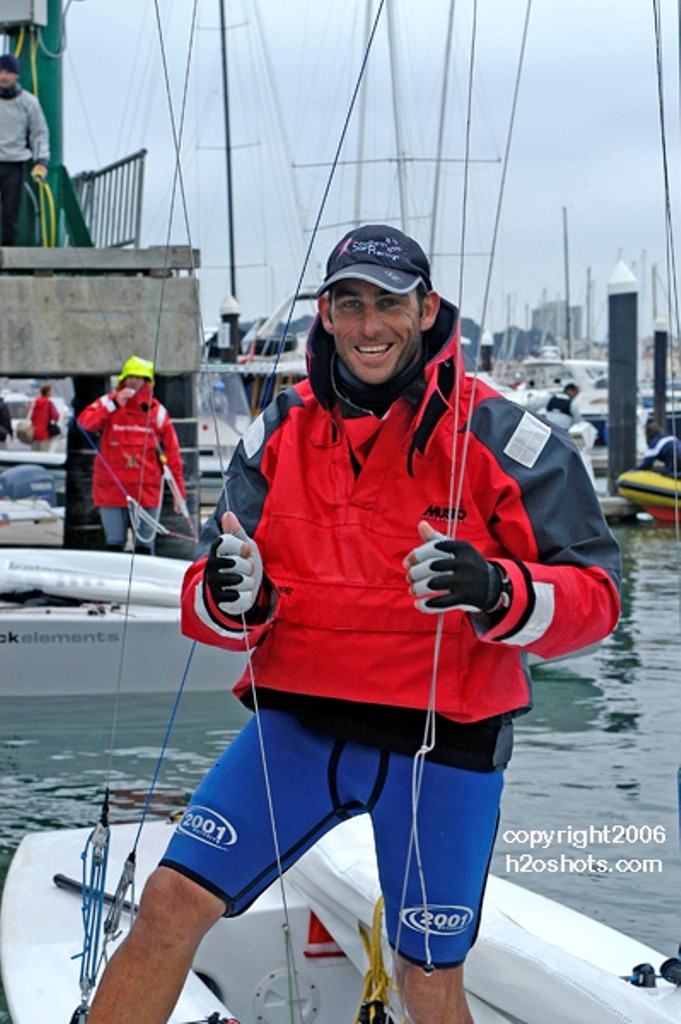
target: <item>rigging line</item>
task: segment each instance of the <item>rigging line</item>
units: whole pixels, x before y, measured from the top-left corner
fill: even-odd
[[[385,0],[381,0],[365,50],[337,147],[331,169],[327,180],[298,279],[295,292],[296,297],[300,293],[304,277],[329,193],[339,156],[343,146],[354,107],[364,75]],[[251,691],[254,703],[254,711],[257,725],[261,756],[265,777],[265,784],[279,880],[284,894],[283,875],[274,810],[267,766],[267,760],[259,710],[255,677],[251,659],[245,616],[242,615],[244,635],[249,671]],[[295,298],[289,310],[286,324],[278,344],[274,366],[269,378],[262,406],[267,404],[271,387],[282,351],[284,340],[289,331]],[[228,508],[227,487],[224,488],[225,502]]]
[[[196,34],[198,0],[194,0],[190,33],[190,45],[188,50],[183,89],[179,133],[176,126],[171,91],[166,49],[164,43],[158,1],[155,0],[155,7],[165,86],[172,133],[175,158],[175,172],[172,189],[166,243],[166,260],[170,245],[170,236],[177,190],[179,186],[184,223],[187,236],[192,274],[197,270],[193,263],[194,253],[192,242],[192,234],[181,159],[181,142],[183,136],[187,105],[189,75],[193,45]],[[218,420],[213,391],[210,391],[209,401],[216,439],[219,435]],[[164,283],[162,283],[155,346],[156,352],[159,343],[160,325],[163,301]],[[202,313],[199,305],[198,314],[198,333],[203,347],[204,327]],[[221,449],[218,445],[218,458],[221,476],[226,475]]]
[[[151,799],[165,754],[195,647],[195,642],[191,647],[186,662],[182,681],[177,693],[164,740],[138,828],[133,849],[127,860],[117,891],[120,904],[128,888],[134,881],[135,851],[145,823]],[[170,115],[176,152],[176,169],[168,227],[168,237],[166,247],[166,263],[169,250],[169,240],[176,189],[179,180],[185,215],[187,210],[180,164],[180,140],[186,108],[187,85],[193,43],[197,4],[195,0],[185,76],[182,111],[179,136],[176,128],[170,92],[164,42],[157,2],[156,9],[158,26]],[[120,691],[122,656],[119,662],[119,675],[113,719],[109,758],[108,777],[112,769],[112,758],[117,721]],[[165,282],[164,277],[161,290],[154,347],[154,363],[157,359]],[[105,926],[105,944],[117,927],[117,908],[113,908]],[[143,452],[145,457],[149,440],[149,429],[151,422],[151,404],[148,411]],[[134,551],[129,566],[128,593],[131,592],[133,570],[135,558]],[[143,457],[143,469],[139,487],[143,487],[143,474],[147,459]],[[124,625],[126,629],[128,620],[127,607]],[[124,631],[122,649],[124,649],[126,632]],[[98,920],[96,931],[98,937],[100,925]],[[89,932],[86,927],[86,947]],[[166,477],[162,474],[162,485]]]
[[[326,205],[342,149],[344,145],[351,119],[363,80],[382,12],[386,1],[380,0],[363,56],[359,71],[335,152],[306,250],[285,326],[278,342],[274,365],[267,384],[263,400],[263,406],[267,404],[271,396],[277,367],[283,350],[285,339],[289,331],[296,299],[301,292],[304,278],[310,259],[312,250],[318,234],[322,216]]]
[[[460,246],[458,297],[457,304],[460,310],[463,308],[463,292],[466,234],[468,206],[468,196],[470,176],[470,162],[472,111],[473,78],[475,59],[477,32],[477,15],[478,7],[477,0],[474,1],[473,8],[473,19],[471,33],[471,42],[469,62],[468,90],[466,120],[463,185],[462,208],[462,220]]]
[[[115,697],[115,702],[112,718],[112,727],[109,748],[109,758],[106,779],[110,780],[112,769],[115,738],[117,733],[119,704],[122,682],[123,667],[129,618],[129,598],[125,605],[121,650],[118,666],[118,673]],[[169,109],[177,158],[173,191],[173,200],[169,217],[168,236],[166,242],[166,267],[167,263],[170,245],[169,239],[175,193],[175,188],[179,171],[179,145],[167,74],[167,64],[158,4],[156,0],[155,7],[156,11],[160,45],[165,76],[166,88],[169,104]],[[181,126],[183,125],[186,106],[186,96],[193,41],[195,36],[196,9],[198,0],[194,0],[192,28],[185,72]],[[156,365],[158,352],[160,335],[160,326],[163,309],[163,305],[166,277],[162,279],[153,352],[153,360]],[[151,425],[151,404],[147,413],[141,475],[138,493],[141,498],[146,462],[146,455],[149,442],[149,431],[154,429]],[[83,434],[102,459],[109,473],[128,499],[127,493],[104,457],[91,439],[88,432],[81,427]],[[130,564],[128,578],[128,595],[131,595],[136,554],[133,548]],[[137,536],[140,515],[136,520],[133,516],[132,522],[133,530]],[[185,678],[193,650],[192,646],[185,667]],[[190,254],[192,253],[190,244]]]
[[[418,827],[417,815],[426,756],[436,745],[436,721],[435,714],[438,676],[444,625],[445,611],[437,615],[430,686],[422,746],[415,755],[412,770],[412,815],[409,853],[405,866],[402,900],[402,908],[406,897],[407,880],[412,851],[419,880],[424,913],[424,921],[428,922],[427,908],[428,900]],[[468,91],[464,164],[464,186],[462,198],[462,216],[461,249],[458,304],[460,310],[463,290],[463,278],[470,155],[472,95],[477,33],[477,0],[474,0],[469,62]],[[458,492],[455,508],[456,449],[459,432],[460,404],[460,374],[456,373],[455,377],[453,429],[451,453],[447,526],[446,533],[448,537],[454,537],[461,498],[461,486]],[[429,928],[426,922],[424,940],[427,964],[431,964]],[[463,457],[461,468],[461,481],[466,464]],[[454,11],[450,8],[449,28]]]
[[[364,54],[335,154],[335,158],[327,181],[296,286],[294,299],[290,307],[286,324],[278,344],[274,366],[270,375],[263,402],[263,407],[268,403],[284,341],[289,331],[296,297],[300,294],[305,273],[335,172],[335,168],[348,130],[350,120],[363,78],[385,0],[381,0]],[[290,935],[290,919],[273,797],[271,789],[268,761],[257,694],[256,680],[252,662],[245,613],[241,615],[249,676],[249,683],[253,701],[255,719],[272,837],[285,925]],[[293,952],[291,949],[289,968],[292,972],[291,983],[298,989],[298,973],[295,967]],[[302,1021],[302,1002],[297,992],[295,1002]],[[226,483],[223,489],[225,507],[229,507]],[[296,1007],[291,1007],[292,1014]]]
[[[170,249],[170,239],[176,196],[179,188],[185,229],[187,234],[191,260],[193,261],[193,250],[191,242],[191,229],[188,212],[188,208],[181,157],[181,149],[187,106],[189,77],[196,31],[198,0],[194,0],[192,10],[192,18],[189,35],[189,43],[185,68],[180,114],[179,129],[176,121],[171,89],[167,55],[159,6],[159,0],[154,0],[164,83],[174,150],[175,162],[174,175],[169,214],[166,243],[166,258]],[[157,345],[160,331],[160,313],[157,328]],[[195,272],[196,268],[192,261],[191,271]]]
[[[502,165],[501,178],[491,244],[490,253],[481,313],[480,332],[481,338],[486,323],[487,309],[491,284],[491,279],[498,239],[500,221],[514,127],[523,65],[526,48],[532,0],[527,1],[519,58],[515,82],[508,130]],[[477,379],[480,345],[478,345],[475,363],[475,381]]]
[[[671,305],[673,293],[674,316],[670,319],[670,323],[675,325],[678,337],[679,325],[679,305],[671,207],[671,192],[670,188],[667,143],[667,135],[664,106],[660,16],[659,7],[659,0],[653,0],[656,46],[656,70],[658,97],[658,105],[663,177],[665,217],[666,255],[668,279],[671,283],[668,293],[668,300]]]
[[[154,3],[165,90],[175,158],[175,164],[165,246],[166,270],[169,262],[170,241],[176,198],[179,189],[183,216],[188,239],[191,273],[195,272],[186,194],[181,161],[181,147],[187,107],[188,85],[196,31],[198,0],[194,0],[185,67],[180,111],[179,130],[176,120],[171,91],[167,55],[158,0]],[[157,363],[160,344],[161,323],[164,305],[166,275],[161,282],[156,328],[153,349],[153,362]],[[201,314],[199,309],[199,327],[202,337],[202,325]],[[147,438],[145,437],[144,455],[146,455]]]
[[[667,137],[665,121],[662,58],[659,0],[653,0],[653,10],[656,51],[656,69],[660,134],[663,172],[667,277],[670,284],[667,290],[668,312],[668,324],[672,329],[672,337],[680,337],[678,284],[675,258],[667,145]],[[680,508],[677,494],[674,505],[674,524],[677,560],[677,575],[681,570],[681,548],[678,543],[681,537]],[[669,363],[672,381],[676,379],[672,343],[669,354]],[[675,405],[675,389],[672,387],[672,426],[676,427]],[[681,599],[679,599],[678,615],[681,621]],[[678,468],[675,464],[674,471],[678,477]]]
[[[129,598],[125,605],[124,625],[118,669],[118,673],[109,750],[109,760],[106,778],[110,780],[118,721],[118,715],[129,615]],[[163,66],[166,77],[166,87],[174,141],[176,149],[176,164],[168,231],[166,243],[166,265],[168,260],[170,230],[179,166],[179,145],[167,74],[167,63],[157,0],[155,6]],[[151,425],[151,403],[147,414],[141,473],[138,493],[141,499],[143,489],[147,450],[149,443],[149,431],[154,429]],[[194,0],[192,29],[185,73],[181,126],[186,106],[186,92],[193,41],[195,34],[194,30],[197,4],[198,0]],[[156,365],[160,336],[160,324],[162,315],[165,284],[165,276],[162,281],[153,351],[154,363]],[[112,478],[128,498],[127,492],[106,460],[85,430],[81,427],[83,434],[99,455]],[[128,578],[128,596],[132,591],[132,584],[136,556],[133,545]],[[193,651],[193,645],[188,656],[180,689],[181,692]],[[139,522],[133,518],[132,525],[136,536]],[[159,509],[162,499],[160,495],[159,500]]]
[[[485,328],[492,274],[496,252],[507,175],[521,79],[528,34],[532,0],[527,0],[519,55],[505,147],[502,165],[501,177],[496,209],[480,321],[479,338],[472,377],[470,403],[474,403],[480,365],[481,342]],[[454,533],[463,490],[470,435],[470,423],[467,423],[464,430],[462,455],[455,501],[450,501],[450,509],[455,509],[454,524]],[[456,401],[458,405],[459,376],[456,380]],[[453,437],[455,445],[458,430]]]
[[[170,243],[170,236],[177,186],[179,181],[185,216],[187,222],[187,212],[180,158],[180,143],[186,110],[187,90],[195,32],[197,6],[198,0],[194,0],[191,29],[185,69],[179,135],[176,125],[169,82],[166,52],[158,4],[156,0],[155,5],[159,42],[176,160],[165,250],[167,268]],[[109,774],[111,771],[118,717],[118,707],[122,678],[123,657],[127,632],[129,602],[127,602],[116,696],[116,704],[113,717],[109,759]],[[163,310],[166,278],[162,277],[153,350],[153,361],[156,366],[160,341],[160,327]],[[147,414],[139,492],[141,498],[144,479],[151,421],[151,404]],[[183,686],[194,649],[192,645],[189,653],[178,695],[182,692]],[[130,562],[128,589],[131,593],[135,559],[134,549]],[[135,534],[139,536],[139,519],[141,511],[138,504],[138,515],[132,522]],[[190,259],[194,258],[190,239],[189,241]],[[145,821],[145,814],[141,822],[140,829]],[[174,720],[174,713],[170,723]],[[164,746],[162,756],[165,752]]]
[[[136,851],[149,810],[152,798],[156,787],[177,715],[192,659],[196,648],[196,641],[192,641],[180,685],[176,694],[164,737],[150,785],[148,789],[140,820],[133,844],[132,851]]]
[[[290,942],[291,924],[278,831],[263,731],[254,670],[252,663],[252,649],[250,645],[245,611],[240,615],[249,676],[249,684],[253,701],[253,708],[268,811],[269,821],[272,838],[283,917],[287,956],[288,983],[295,991],[295,999],[291,1001],[289,1008],[292,1022],[296,1006],[300,1019],[300,1024],[303,1024],[303,1001],[300,994],[298,972],[296,968],[294,952]],[[228,504],[227,492],[225,487],[225,503]]]
[[[427,906],[427,896],[420,852],[417,817],[419,797],[425,758],[435,741],[435,701],[445,612],[439,612],[436,626],[433,668],[423,746],[414,757],[412,799],[412,836],[410,842],[410,854],[412,847],[420,881],[424,910]],[[460,374],[455,375],[454,408],[454,425],[452,443],[449,508],[447,530],[447,537],[455,537],[459,510],[461,503],[470,438],[470,418],[464,429],[460,466],[456,467],[456,450],[459,433],[460,398]],[[506,176],[528,30],[531,0],[527,0],[527,4],[507,138],[502,167],[502,174],[497,205],[480,330],[480,338],[484,328],[484,319],[498,232]],[[470,117],[477,16],[477,0],[475,0],[469,78],[468,118],[467,135],[470,131]],[[471,390],[470,402],[473,407],[479,367],[480,344],[478,345]],[[427,926],[424,939],[429,965],[430,961],[429,936]],[[405,866],[405,892],[409,860]],[[463,268],[463,234],[461,263]],[[467,180],[467,170],[463,176]]]

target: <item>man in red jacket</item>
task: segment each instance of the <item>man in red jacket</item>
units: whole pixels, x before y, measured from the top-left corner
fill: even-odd
[[[132,524],[136,551],[145,554],[153,553],[162,493],[163,473],[160,456],[164,456],[183,497],[185,493],[180,448],[176,432],[167,410],[153,395],[154,363],[134,355],[125,362],[118,379],[117,388],[94,401],[81,412],[77,422],[88,432],[101,434],[93,475],[93,503],[98,509],[105,535],[107,551],[123,551],[127,539],[128,529]],[[142,518],[137,510],[141,508],[146,514]]]
[[[199,786],[146,890],[135,926],[108,968],[88,1020],[92,1024],[166,1021],[201,936],[222,914],[238,915],[319,837],[346,817],[367,812],[373,825],[388,937],[395,952],[395,976],[405,1014],[413,1024],[471,1024],[463,983],[463,962],[477,934],[482,896],[494,842],[504,770],[511,754],[513,717],[532,705],[526,653],[555,657],[591,643],[612,631],[619,615],[619,556],[578,453],[569,438],[464,373],[458,338],[458,310],[432,290],[428,260],[416,241],[385,225],[367,225],[346,235],[330,255],[308,344],[309,378],[282,393],[245,433],[230,464],[225,494],[203,533],[182,590],[183,631],[202,642],[252,652],[251,662],[234,691],[257,714]]]

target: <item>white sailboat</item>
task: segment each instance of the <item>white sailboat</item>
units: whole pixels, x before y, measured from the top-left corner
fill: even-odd
[[[186,670],[186,684],[191,690],[226,691],[236,680],[245,666],[245,656],[197,645],[181,634],[179,600],[181,582],[188,563],[181,560],[114,552],[66,551],[59,549],[7,548],[0,556],[0,640],[2,644],[2,672],[0,676],[0,696],[42,697],[93,694],[177,692]]]
[[[203,940],[170,1023],[233,1021],[243,1024],[346,1024],[358,1013],[370,964],[390,972],[391,960],[384,932],[373,930],[379,891],[371,828],[365,815],[338,825],[285,875],[283,892],[276,883],[242,917],[220,920]],[[681,1013],[681,990],[674,982],[681,973],[680,962],[557,903],[495,877],[489,879],[479,937],[465,965],[465,983],[475,1024],[673,1024]],[[0,916],[0,950],[5,991],[13,1024],[70,1019],[79,1004],[82,945],[81,860],[89,829],[35,833],[22,840],[9,871]],[[132,901],[163,852],[173,826],[157,820],[146,824],[136,851],[137,879]],[[136,839],[137,825],[112,825],[109,870],[113,889]],[[388,985],[390,1020],[403,1019],[394,991]],[[650,987],[627,980],[650,981],[662,964],[671,981],[658,977]],[[123,909],[120,928],[126,930],[129,913]],[[108,956],[121,938],[117,934],[107,949]]]

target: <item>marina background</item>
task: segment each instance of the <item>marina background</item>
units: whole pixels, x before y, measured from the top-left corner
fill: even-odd
[[[620,257],[640,278],[642,334],[652,331],[651,266],[665,266],[664,214],[653,5],[636,1],[617,6],[605,0],[539,0],[532,7],[487,325],[493,331],[525,325],[527,308],[564,293],[562,206],[570,211],[572,301],[585,304],[588,267],[593,274],[593,337],[601,341],[607,333],[606,285]],[[65,161],[72,174],[105,165],[143,147],[148,150],[142,244],[189,241],[201,250],[201,295],[206,326],[213,326],[226,293],[228,259],[219,5],[213,1],[165,0],[162,6],[121,0],[106,9],[107,46],[92,44],[101,37],[101,4],[68,4],[66,57],[64,63]],[[237,295],[245,319],[265,314],[291,292],[298,275],[368,37],[367,10],[376,15],[378,0],[346,0],[341,4],[269,0],[230,0],[227,21]],[[401,140],[396,140],[386,10],[368,67],[361,220],[399,225],[398,175],[405,173],[409,223],[402,226],[428,245],[449,0],[392,0]],[[462,308],[465,315],[480,321],[503,154],[527,0],[479,5],[473,104],[467,258]],[[474,18],[473,0],[456,3],[440,202],[435,226],[434,281],[442,293],[456,301],[470,35]],[[326,255],[354,215],[360,114],[356,109],[309,268],[309,281],[320,281]],[[678,9],[675,0],[660,0],[664,89],[671,154],[678,152]],[[190,230],[176,201],[170,229],[175,159],[161,48],[162,34],[177,122],[183,109],[182,162]],[[674,197],[678,197],[678,169],[671,167]],[[185,70],[189,67],[187,101],[182,108]]]
[[[614,527],[624,558],[623,613],[616,631],[593,653],[535,670],[535,710],[517,722],[515,753],[507,774],[499,837],[491,870],[500,876],[554,898],[651,944],[665,957],[676,955],[681,929],[678,898],[681,876],[678,833],[677,768],[680,758],[679,647],[681,552],[675,530],[645,522]],[[174,703],[173,695],[129,695],[117,702],[111,693],[96,698],[4,699],[0,706],[0,885],[14,850],[25,831],[95,824],[107,779],[112,789],[111,821],[139,820]],[[180,808],[215,757],[246,720],[246,713],[229,694],[187,693],[182,696],[152,805],[152,814],[164,815]],[[560,831],[546,847],[531,847],[524,833]],[[79,865],[55,865],[54,869],[77,875]],[[0,1023],[10,1021],[0,992]],[[580,829],[593,830],[581,846]],[[607,871],[593,865],[604,860]]]

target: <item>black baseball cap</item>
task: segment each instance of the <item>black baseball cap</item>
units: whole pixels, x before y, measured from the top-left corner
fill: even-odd
[[[335,247],[328,259],[325,278],[316,295],[321,296],[330,287],[341,280],[358,279],[374,284],[383,289],[398,294],[406,294],[421,283],[428,291],[432,290],[429,261],[419,244],[398,229],[384,225],[365,225],[347,233]]]

